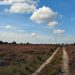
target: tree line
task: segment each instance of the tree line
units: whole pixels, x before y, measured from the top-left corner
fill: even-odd
[[[12,43],[0,41],[0,44],[17,44],[15,41],[11,42]]]
[[[43,44],[46,45],[55,45],[57,46],[62,45],[60,46],[69,45],[75,45],[75,43],[67,44],[61,43],[63,44]],[[12,43],[1,41],[0,40],[0,44],[18,44],[16,41],[10,42]],[[28,45],[32,43],[26,42],[28,43],[20,43],[20,44],[24,44]],[[42,43],[41,45],[43,45]],[[36,45],[37,45],[37,44],[36,43]]]
[[[12,43],[1,41],[0,40],[0,44],[19,44],[15,41],[11,42]],[[28,42],[26,43],[19,43],[22,44],[32,44]]]

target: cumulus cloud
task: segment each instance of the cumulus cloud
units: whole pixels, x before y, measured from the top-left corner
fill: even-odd
[[[57,13],[52,10],[51,8],[44,6],[41,8],[40,8],[33,12],[32,17],[31,15],[30,19],[38,23],[40,23],[45,22],[49,20],[50,21],[56,18],[57,14]]]
[[[0,0],[0,5],[5,5],[3,4],[8,5],[10,5],[8,9],[7,6],[4,10],[5,12],[16,13],[30,13],[34,12],[35,9],[36,11],[36,7],[37,5],[39,0]]]
[[[13,0],[0,0],[0,4],[12,4],[13,2]]]
[[[57,34],[61,34],[65,32],[63,29],[56,29],[52,31],[54,32],[52,33]]]
[[[30,5],[26,3],[15,3],[9,8],[11,9],[5,9],[6,12],[15,13],[30,13],[36,10],[36,7],[34,5]]]
[[[9,5],[9,8],[7,8],[6,7],[5,12],[14,13],[22,13],[20,14],[25,13],[32,13],[31,17],[30,18],[31,20],[37,23],[41,23],[45,22],[49,25],[48,26],[52,28],[57,26],[59,24],[57,23],[59,22],[55,21],[57,16],[57,12],[53,11],[51,8],[44,6],[38,9],[36,8],[37,6],[38,0],[0,0],[0,4],[5,4]],[[28,34],[30,33],[25,33],[25,31],[21,29],[17,29],[17,28],[11,25],[5,25],[7,26],[3,26],[0,28],[10,29],[10,30],[14,29],[18,32],[0,32],[0,38],[1,40],[10,41],[24,42],[25,44],[25,42],[38,43],[50,43],[54,41],[54,43],[58,41],[59,39],[58,40],[54,39],[53,41],[53,37],[52,35],[52,39],[48,36],[38,34],[34,32],[35,33]],[[65,32],[64,30],[60,29],[55,29],[54,28],[53,33],[56,34],[55,37],[57,34],[61,34]],[[61,18],[64,16],[62,15],[58,16]],[[72,20],[73,22],[73,19]]]
[[[48,26],[51,28],[53,28],[57,26],[58,24],[58,22],[56,21],[51,21],[53,22],[49,22]]]

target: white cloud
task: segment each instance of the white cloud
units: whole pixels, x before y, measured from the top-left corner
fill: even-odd
[[[51,28],[53,28],[58,25],[58,22],[56,21],[51,21],[53,22],[49,22],[48,26]]]
[[[12,4],[13,2],[13,0],[0,0],[0,4]]]
[[[27,42],[32,43],[40,43],[38,44],[43,43],[43,44],[48,43],[71,43],[75,42],[75,36],[65,35],[60,36],[56,35],[52,36],[40,35],[38,35],[35,37],[32,36],[30,32],[30,35],[29,33],[25,33],[11,32],[2,32],[1,30],[0,35],[0,40],[10,42],[15,41],[19,43],[22,43],[20,42],[25,43]],[[35,32],[34,31],[34,33],[35,33]]]
[[[39,34],[36,33],[31,33],[31,36],[35,37]]]
[[[63,29],[55,29],[54,31],[53,29],[53,33],[57,34],[61,34],[65,32]]]
[[[0,4],[7,4],[20,3],[25,3],[32,4],[36,5],[38,2],[38,0],[0,0]]]
[[[0,26],[1,29],[18,29],[14,26],[10,25],[3,25],[5,26]]]
[[[25,33],[13,32],[0,32],[0,40],[6,41],[10,42],[15,41],[19,43],[22,43],[20,42],[24,43],[28,42],[31,43],[49,43],[50,41],[49,42],[50,38],[50,37],[43,35],[38,35],[35,37],[34,37],[30,34],[29,33]]]
[[[4,25],[4,28],[9,29],[16,29],[16,27],[10,25],[6,25],[5,27]]]
[[[8,9],[7,6],[4,10],[5,12],[16,13],[30,13],[34,12],[35,9],[36,11],[36,7],[37,5],[39,0],[0,0],[0,5],[7,4],[5,5],[10,5]]]
[[[57,15],[58,14],[51,9],[51,8],[43,6],[43,7],[38,9],[35,11],[34,12],[30,18],[32,20],[38,23],[40,23],[48,21],[48,20],[51,21],[55,19]]]
[[[9,8],[11,9],[5,9],[6,12],[15,13],[30,13],[36,10],[36,7],[34,5],[30,5],[26,3],[15,3]]]
[[[20,33],[24,33],[26,31],[24,29],[17,27],[13,25],[8,25],[10,24],[6,25],[0,26],[1,29],[5,31],[10,31],[8,30],[13,31]]]

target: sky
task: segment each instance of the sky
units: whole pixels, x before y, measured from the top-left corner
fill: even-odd
[[[57,43],[71,43],[75,42],[75,8],[74,10],[75,5],[75,1],[73,0],[0,0],[0,40],[9,42],[16,41],[18,43],[25,43],[27,42],[36,44],[37,43],[41,44],[42,42],[42,44]]]

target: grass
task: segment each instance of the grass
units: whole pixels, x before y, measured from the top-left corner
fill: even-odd
[[[44,63],[45,60],[50,57],[57,47],[56,46],[44,45],[11,45],[7,44],[9,45],[0,45],[0,75],[29,75],[35,72],[36,68],[37,70],[41,64]]]
[[[22,64],[22,62],[18,64],[13,65],[13,64],[6,66],[4,66],[0,67],[0,75],[2,74],[3,75],[29,75],[33,73],[46,59],[51,55],[49,54],[37,54],[39,55],[35,55],[32,60],[23,62]],[[30,55],[30,56],[34,56],[32,55]],[[28,56],[29,56],[29,55],[28,55]]]
[[[67,45],[65,46],[69,57],[69,75],[75,75],[75,46],[73,45]]]
[[[60,75],[62,71],[62,50],[60,49],[55,56],[51,62],[52,63],[50,63],[38,74],[41,75]]]

